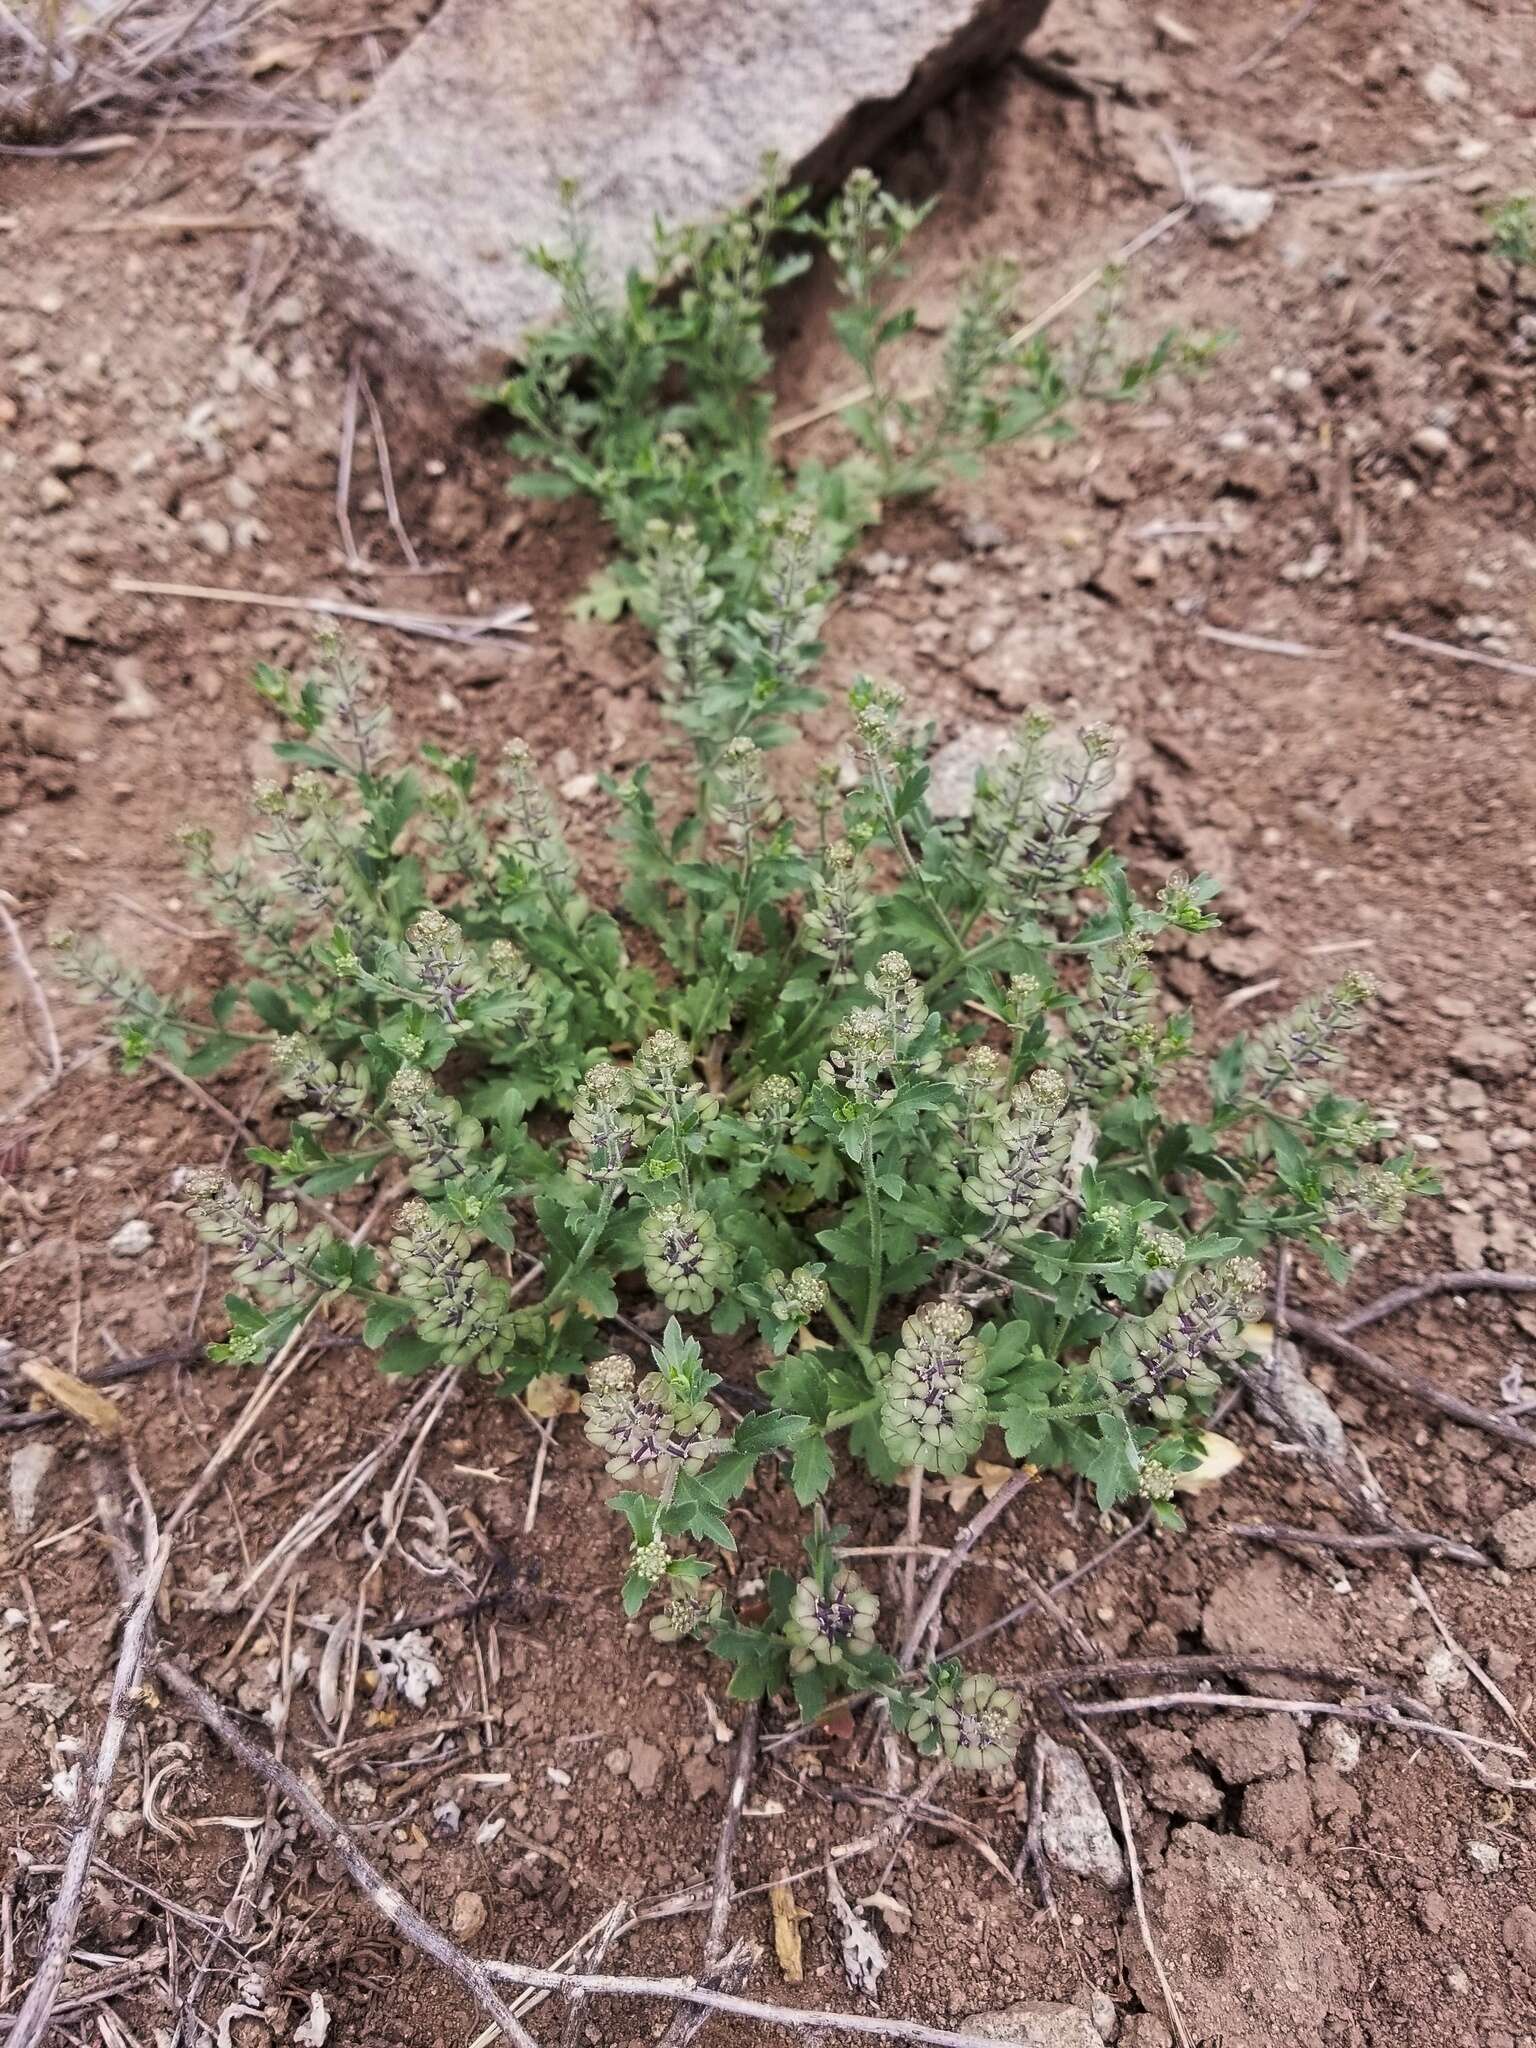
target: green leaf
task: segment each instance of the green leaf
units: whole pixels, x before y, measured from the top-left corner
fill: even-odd
[[[809,1425],[803,1416],[769,1411],[749,1414],[735,1430],[731,1441],[735,1450],[756,1459],[779,1448],[798,1443],[805,1437]]]
[[[393,1333],[409,1324],[414,1319],[415,1305],[398,1297],[383,1297],[370,1304],[363,1326],[363,1342],[372,1349],[379,1349]]]
[[[222,1034],[214,1034],[203,1041],[197,1050],[180,1062],[181,1070],[190,1078],[199,1078],[211,1075],[228,1066],[247,1049],[243,1040]]]
[[[796,1445],[791,1465],[791,1484],[797,1500],[802,1507],[808,1507],[824,1494],[832,1479],[834,1470],[832,1454],[825,1438],[816,1432],[807,1435]]]
[[[380,1353],[377,1361],[378,1369],[393,1376],[415,1377],[441,1362],[440,1353],[431,1345],[415,1334],[398,1333],[390,1338]]]

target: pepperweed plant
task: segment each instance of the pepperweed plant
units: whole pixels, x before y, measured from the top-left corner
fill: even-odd
[[[730,1664],[738,1698],[791,1689],[808,1719],[849,1689],[878,1692],[921,1750],[985,1772],[1009,1768],[1021,1704],[997,1679],[950,1662],[904,1671],[826,1508],[843,1462],[881,1481],[962,1472],[994,1433],[1015,1461],[1083,1475],[1104,1507],[1139,1496],[1172,1528],[1179,1476],[1201,1461],[1203,1419],[1243,1357],[1268,1245],[1290,1239],[1346,1273],[1348,1234],[1392,1228],[1425,1178],[1369,1111],[1338,1093],[1346,1047],[1372,992],[1356,974],[1207,1058],[1157,978],[1160,945],[1214,927],[1212,880],[1172,874],[1145,898],[1099,839],[1113,791],[1115,740],[1032,712],[978,780],[970,817],[944,824],[927,807],[929,734],[894,685],[861,675],[848,693],[847,747],[792,808],[776,788],[769,748],[807,701],[828,568],[846,543],[827,478],[785,480],[723,419],[762,368],[756,314],[783,197],[691,253],[695,280],[673,306],[632,293],[621,316],[600,310],[573,269],[568,353],[594,361],[600,397],[579,399],[546,360],[555,461],[601,460],[585,483],[610,512],[698,761],[692,786],[661,796],[646,768],[609,785],[629,881],[613,906],[592,901],[531,748],[513,738],[492,764],[431,748],[402,765],[385,705],[334,638],[307,679],[259,668],[256,689],[292,726],[289,781],[257,786],[243,843],[194,827],[181,836],[194,881],[246,966],[205,1004],[168,999],[89,939],[58,938],[58,970],[110,1013],[128,1066],[155,1052],[195,1077],[250,1056],[265,1059],[288,1123],[284,1143],[252,1148],[240,1175],[198,1168],[187,1187],[198,1231],[234,1261],[223,1360],[260,1362],[317,1314],[354,1314],[387,1372],[457,1364],[515,1392],[540,1375],[585,1375],[584,1418],[633,1541],[622,1603],[664,1641],[701,1640]],[[989,439],[998,414],[973,380],[919,421],[906,401],[875,399],[866,441],[890,476]],[[789,1491],[809,1519],[803,1572],[773,1571],[756,1601],[734,1600],[718,1566],[735,1548],[731,1509],[752,1484]],[[739,364],[712,338],[707,393],[679,402],[685,453],[639,434],[659,387],[637,329],[653,318],[676,351],[676,323],[738,321]],[[873,385],[880,362],[866,308],[892,239],[890,202],[856,182],[830,229]],[[315,1205],[364,1182],[399,1188],[386,1251],[348,1243]],[[977,339],[957,336],[951,352],[992,362]],[[750,536],[735,506],[757,492]]]

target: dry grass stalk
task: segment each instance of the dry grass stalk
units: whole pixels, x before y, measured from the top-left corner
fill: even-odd
[[[240,55],[244,32],[266,8],[266,0],[0,0],[0,133],[32,144],[58,138],[82,122],[104,118],[119,123],[167,113],[243,83]]]

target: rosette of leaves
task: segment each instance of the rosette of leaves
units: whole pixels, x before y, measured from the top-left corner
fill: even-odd
[[[768,462],[756,297],[775,260],[768,214],[724,255],[689,246],[725,299],[678,313],[693,376],[728,332],[730,404],[764,416],[746,457],[731,419],[683,395],[668,366],[628,364],[635,310],[585,309],[582,348],[546,358],[550,460],[605,500],[694,748],[696,772],[662,801],[645,767],[607,791],[625,883],[608,902],[592,892],[531,747],[512,740],[492,768],[431,746],[403,761],[369,680],[333,640],[306,677],[259,670],[259,693],[287,722],[282,782],[256,792],[254,832],[195,828],[185,845],[194,880],[240,949],[242,972],[202,1000],[165,997],[89,938],[62,943],[59,968],[110,1015],[128,1064],[152,1052],[194,1075],[264,1057],[290,1121],[285,1143],[252,1147],[230,1189],[197,1183],[196,1215],[236,1272],[227,1357],[265,1358],[328,1302],[399,1373],[461,1363],[516,1391],[538,1374],[593,1371],[586,1416],[633,1538],[625,1605],[673,1617],[730,1664],[737,1693],[796,1687],[807,1713],[855,1682],[901,1698],[930,1684],[848,1641],[841,1662],[790,1672],[797,1579],[772,1577],[760,1612],[737,1613],[710,1582],[746,1485],[784,1486],[814,1518],[850,1463],[887,1484],[909,1469],[960,1470],[996,1431],[1013,1459],[1086,1477],[1102,1506],[1141,1495],[1173,1526],[1172,1481],[1199,1460],[1203,1418],[1239,1363],[1258,1257],[1285,1241],[1347,1276],[1356,1237],[1390,1227],[1428,1181],[1387,1123],[1340,1091],[1349,1044],[1369,1028],[1369,987],[1351,976],[1210,1053],[1163,984],[1164,949],[1216,924],[1213,880],[1131,872],[1101,841],[1114,781],[1114,735],[1032,714],[981,777],[969,818],[936,818],[928,800],[930,735],[889,680],[858,676],[849,693],[849,750],[789,788],[764,752],[808,703],[828,571],[847,538],[827,475],[788,480]],[[356,1201],[386,1177],[411,1184],[385,1255],[350,1248],[295,1207],[307,1195]],[[853,308],[888,289],[896,217],[863,194],[843,226]],[[672,1317],[643,1380],[612,1365],[621,1301],[627,1327],[653,1302]],[[996,390],[984,380],[954,431],[987,435]],[[732,1340],[732,1427],[715,1395],[722,1339]],[[824,1589],[843,1563],[820,1534],[811,1574]],[[613,450],[605,409],[623,391],[636,406]],[[990,1712],[955,1679],[933,1708]],[[592,386],[561,372],[609,352]],[[895,463],[914,423],[889,414]]]

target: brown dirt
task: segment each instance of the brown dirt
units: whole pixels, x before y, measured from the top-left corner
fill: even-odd
[[[1387,628],[1533,659],[1532,377],[1517,306],[1483,252],[1482,207],[1532,180],[1529,10],[1467,0],[1436,11],[1341,0],[1303,23],[1268,67],[1232,74],[1288,9],[1060,3],[1035,49],[1082,83],[1079,96],[1014,66],[932,115],[887,168],[946,202],[920,248],[919,301],[937,308],[976,254],[1016,253],[1039,305],[1178,200],[1164,133],[1187,140],[1201,170],[1244,184],[1439,163],[1431,182],[1287,195],[1255,239],[1225,248],[1185,223],[1131,265],[1129,322],[1237,331],[1207,377],[1054,452],[1014,451],[980,484],[890,522],[833,623],[831,677],[869,666],[905,679],[945,737],[1038,696],[1114,715],[1148,743],[1147,768],[1117,830],[1145,876],[1181,861],[1232,877],[1226,930],[1173,967],[1205,1016],[1256,986],[1249,1022],[1355,960],[1385,983],[1361,1078],[1443,1170],[1447,1192],[1362,1274],[1355,1296],[1446,1265],[1536,1266],[1531,1195],[1533,681],[1392,646]],[[218,131],[73,163],[0,162],[0,707],[0,878],[35,949],[49,924],[97,925],[169,984],[209,986],[220,970],[165,844],[180,819],[233,817],[274,735],[242,680],[253,659],[301,659],[306,634],[293,616],[115,594],[121,575],[464,609],[532,600],[539,631],[525,646],[471,652],[360,632],[412,737],[487,744],[522,729],[563,779],[656,753],[654,675],[644,641],[567,617],[603,539],[581,510],[513,508],[496,431],[418,412],[407,380],[381,384],[406,519],[441,577],[346,576],[331,507],[348,333],[291,258],[293,140]],[[381,1737],[337,1764],[302,1683],[288,1744],[429,1915],[480,1894],[485,1952],[548,1960],[617,1899],[659,1896],[708,1870],[725,1782],[707,1658],[663,1652],[615,1612],[621,1546],[592,1454],[563,1424],[531,1538],[520,1533],[535,1440],[517,1412],[476,1385],[457,1398],[421,1469],[451,1518],[450,1569],[391,1560],[370,1589],[370,1626],[449,1604],[495,1549],[538,1561],[547,1609],[433,1630],[443,1680],[425,1713],[361,1699],[352,1731]],[[1482,1787],[1445,1751],[1367,1732],[1354,1770],[1320,1727],[1261,1756],[1199,1716],[1102,1724],[1128,1766],[1154,1925],[1193,2040],[1238,2048],[1284,2043],[1536,2043],[1536,1807]],[[162,1075],[115,1079],[98,1056],[0,1131],[0,1287],[11,1341],[87,1368],[213,1328],[173,1173],[228,1146],[228,1129]],[[1109,1655],[1281,1643],[1371,1668],[1490,1736],[1509,1728],[1436,1652],[1398,1557],[1322,1569],[1223,1534],[1236,1521],[1331,1519],[1339,1503],[1240,1419],[1248,1463],[1200,1506],[1187,1540],[1132,1546],[1066,1606]],[[1129,1907],[1070,1882],[1047,1917],[955,1840],[921,1833],[888,1880],[911,1906],[879,2003],[932,2021],[1100,1986],[1141,2048],[1168,2038]],[[49,1776],[90,1750],[112,1657],[113,1605],[76,1438],[61,1431],[33,1530],[3,1535],[0,1731],[10,1840],[52,1862],[65,1835]],[[273,1698],[278,1642],[210,1603],[394,1419],[401,1392],[344,1351],[310,1365],[176,1556],[166,1633],[256,1713]],[[467,2041],[474,2016],[387,1936],[300,1838],[273,1858],[252,1997],[220,1956],[204,2013],[248,2002],[234,2041],[289,2038],[318,1988],[344,2042]],[[162,1705],[141,1714],[105,1854],[121,1871],[217,1916],[239,1875],[255,1789]],[[1308,1361],[1403,1513],[1475,1541],[1536,1486],[1532,1461]],[[806,1863],[869,1824],[844,1747],[831,1739],[765,1755],[741,1837],[742,1882]],[[1486,1296],[1436,1302],[1370,1333],[1381,1354],[1493,1407],[1517,1367],[1532,1387],[1536,1310]],[[245,1397],[233,1375],[204,1367],[149,1375],[121,1396],[130,1437],[156,1500],[174,1500]],[[1421,1575],[1457,1638],[1491,1669],[1528,1728],[1536,1689],[1532,1575],[1426,1564]],[[1011,1565],[1085,1559],[1104,1540],[1083,1500],[1051,1481],[1029,1496],[947,1607],[961,1635],[1018,1598]],[[373,1493],[304,1564],[294,1627],[312,1662],[357,1595]],[[839,385],[812,284],[786,311],[782,403],[792,411]],[[153,1902],[103,1879],[82,1934],[94,1951],[137,1956],[166,1936]],[[81,235],[81,223],[181,210],[271,218],[263,237]],[[788,1552],[795,1517],[769,1485],[744,1517],[743,1573]],[[624,1967],[693,1968],[698,1921],[645,1927],[618,1951]],[[849,2000],[811,1883],[800,1997]],[[457,1720],[471,1779],[400,1762],[424,1718]],[[997,1668],[1016,1675],[1075,1654],[1039,1617],[999,1638]],[[320,46],[322,99],[366,89],[363,43]],[[11,986],[0,1085],[20,1095],[38,1071]],[[956,1798],[1010,1864],[1021,1832],[1012,1800]],[[588,2008],[589,2041],[651,2039],[649,2008]],[[1202,636],[1208,624],[1330,650],[1301,660],[1239,650]],[[51,1887],[34,1877],[15,1894],[20,1982]],[[365,461],[357,533],[379,564],[396,559]],[[896,1536],[900,1505],[847,1496],[872,1542]],[[172,2020],[147,1992],[117,2007],[142,2040]],[[1499,1072],[1462,1040],[1478,1024],[1519,1042]],[[155,1245],[135,1260],[105,1248],[126,1218],[146,1219]],[[255,1075],[236,1075],[221,1096],[264,1124]],[[1432,65],[1451,65],[1467,94],[1439,104],[1423,86]],[[184,1995],[203,1934],[180,1925],[174,1978]],[[50,453],[66,440],[65,501],[45,510]],[[57,1008],[68,1053],[91,1044],[90,1020]],[[156,1830],[142,1823],[142,1789],[165,1764]],[[748,1988],[786,1995],[770,1958]],[[761,1898],[733,1924],[766,1939]],[[458,1832],[433,1816],[451,1789]]]

